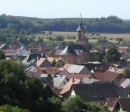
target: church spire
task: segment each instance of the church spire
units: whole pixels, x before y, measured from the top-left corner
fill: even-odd
[[[83,45],[84,46],[87,42],[85,36],[85,34],[82,20],[82,15],[80,13],[81,19],[81,20],[77,29],[77,42],[75,43]]]

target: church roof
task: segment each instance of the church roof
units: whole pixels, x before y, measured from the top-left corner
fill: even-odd
[[[75,51],[68,46],[59,54],[62,55],[76,55]]]
[[[72,44],[74,45],[69,45],[65,47],[61,47],[56,49],[55,54],[58,55],[78,55],[77,52],[77,51],[82,50],[83,52],[81,53],[87,52],[88,54],[88,50],[86,48],[79,44]]]
[[[79,24],[79,27],[78,25],[77,31],[83,31],[84,30],[82,20]]]

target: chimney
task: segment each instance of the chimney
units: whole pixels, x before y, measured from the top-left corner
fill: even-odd
[[[74,78],[72,78],[72,82],[74,82]]]

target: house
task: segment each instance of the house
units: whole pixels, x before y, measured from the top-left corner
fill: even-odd
[[[90,72],[93,68],[94,72],[104,72],[108,69],[108,65],[107,67],[106,65],[99,62],[89,62],[85,64],[81,64],[81,65],[85,66]]]
[[[96,80],[103,81],[111,81],[109,82],[114,81],[118,79],[118,81],[122,79],[123,78],[122,74],[110,72],[106,71],[108,72],[102,73],[98,72],[100,73],[95,73],[91,74],[91,78],[98,79]]]
[[[68,81],[68,78],[67,80],[66,76],[55,75],[53,78],[54,87],[59,89],[63,89],[63,88]]]
[[[55,58],[51,57],[47,57],[47,60],[52,64],[54,60],[56,63],[60,63],[60,65],[64,65],[65,64],[62,60]]]
[[[29,55],[30,53],[30,51],[27,51],[23,45],[21,48],[17,49],[17,55],[20,56],[24,56],[25,57]]]
[[[103,83],[99,83],[85,84],[73,84],[68,95],[68,97],[74,97],[76,95],[80,96],[83,101],[86,102],[101,102],[106,100],[106,98],[118,98],[120,95],[118,91],[120,91],[120,90],[114,83],[104,82]]]
[[[41,58],[46,58],[45,55],[41,54],[38,54],[32,53],[28,55],[22,62],[24,63],[29,62],[33,59],[37,60],[36,61],[40,59]]]
[[[86,78],[82,78],[81,81],[83,84],[92,84],[94,82],[99,81],[99,80],[92,78],[84,77]]]
[[[43,82],[47,84],[52,88],[63,89],[64,85],[68,82],[68,78],[67,80],[66,76],[62,76],[56,75],[55,76],[51,76],[43,77],[40,76],[40,77],[43,81]]]
[[[106,105],[107,105],[110,112],[114,112],[114,111],[118,110],[118,112],[130,112],[130,99],[128,98],[107,98],[106,101]]]
[[[111,67],[106,71],[117,73],[123,74],[124,70],[124,68]]]
[[[47,67],[51,67],[52,66],[51,63],[46,59],[48,58],[39,58],[41,59],[37,60],[36,65],[38,67],[43,67],[41,68]]]
[[[121,84],[121,87],[124,88],[130,88],[130,79],[128,79],[124,80]]]
[[[66,74],[66,77],[69,79],[73,78],[77,79],[81,79],[80,80],[84,78],[89,78],[90,79],[91,78],[91,74],[81,74],[77,73],[73,74],[69,73],[70,74]]]
[[[79,79],[71,78],[66,84],[61,91],[60,94],[61,95],[65,97],[70,90],[72,85],[72,84],[76,84],[80,83],[81,80]]]
[[[52,75],[52,76],[62,71],[63,70],[58,69],[60,68],[54,67],[44,67],[46,68],[41,68],[42,72],[48,74]]]
[[[130,58],[130,48],[128,46],[124,46],[122,47],[118,47],[118,51],[121,53],[124,58],[122,59],[126,59]]]
[[[90,72],[85,66],[81,65],[71,65],[73,64],[66,65],[66,64],[62,67],[70,73],[80,73],[81,74],[90,73]]]

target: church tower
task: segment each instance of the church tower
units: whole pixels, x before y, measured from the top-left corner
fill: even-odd
[[[88,43],[88,41],[85,37],[85,33],[82,21],[82,17],[81,19],[81,23],[80,21],[78,28],[77,29],[77,38],[76,43],[82,45],[83,46]]]

